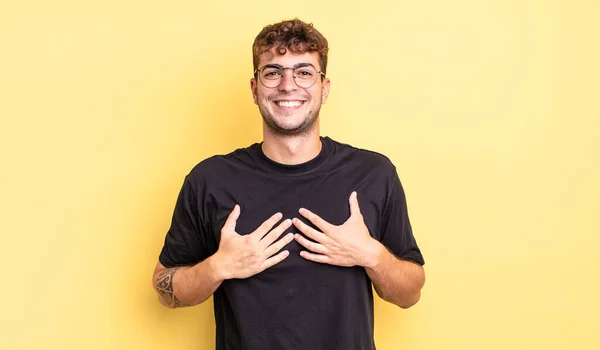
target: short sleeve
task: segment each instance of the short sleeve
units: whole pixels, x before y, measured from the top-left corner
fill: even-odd
[[[411,261],[420,265],[424,265],[424,260],[413,234],[408,214],[405,194],[397,174],[394,167],[393,175],[391,175],[387,185],[387,194],[382,214],[382,222],[381,243],[385,245],[394,255],[403,260]]]
[[[160,263],[166,267],[193,265],[205,259],[209,256],[209,249],[206,242],[206,234],[203,229],[204,225],[201,224],[201,210],[202,201],[198,199],[202,192],[194,188],[191,183],[188,175],[185,180],[177,199],[170,228],[166,236],[163,248],[160,254],[159,259]]]

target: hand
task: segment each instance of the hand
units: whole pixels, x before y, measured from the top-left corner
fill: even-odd
[[[280,240],[275,242],[287,228],[291,227],[291,220],[287,219],[275,228],[271,229],[282,217],[282,213],[277,213],[263,223],[253,232],[247,235],[239,235],[235,230],[236,222],[240,214],[240,208],[237,204],[228,217],[221,231],[221,238],[218,251],[214,255],[216,261],[215,265],[222,279],[245,278],[255,275],[284,260],[290,253],[286,250],[274,255],[276,253],[293,240],[293,234],[290,233]]]
[[[308,210],[303,208],[299,209],[299,213],[323,232],[315,230],[297,218],[293,218],[293,223],[303,234],[317,242],[312,242],[299,234],[294,235],[296,241],[310,251],[303,251],[299,254],[304,258],[316,262],[340,266],[357,266],[370,267],[374,266],[383,247],[380,243],[370,236],[368,229],[365,224],[359,206],[356,192],[353,192],[349,198],[350,210],[351,215],[345,223],[339,226],[333,225]]]

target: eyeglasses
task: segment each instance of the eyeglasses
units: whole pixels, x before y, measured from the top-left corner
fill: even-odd
[[[314,85],[320,75],[325,77],[325,73],[318,71],[311,63],[302,63],[292,67],[285,67],[275,64],[268,64],[254,71],[254,75],[258,74],[258,78],[263,85],[268,88],[275,88],[279,86],[283,80],[285,69],[292,69],[294,81],[299,88],[309,88]]]

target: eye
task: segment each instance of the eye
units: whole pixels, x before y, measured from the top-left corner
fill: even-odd
[[[311,77],[316,73],[311,70],[312,69],[305,68],[301,68],[296,70],[296,76],[302,78],[309,78]]]
[[[265,79],[278,79],[282,74],[281,70],[280,70],[276,68],[266,68],[268,69],[264,69],[262,75]]]

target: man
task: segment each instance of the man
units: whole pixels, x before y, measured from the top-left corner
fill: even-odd
[[[319,134],[319,112],[330,91],[330,80],[325,76],[328,50],[328,42],[313,26],[296,19],[266,26],[256,38],[253,47],[255,73],[251,81],[252,94],[263,118],[263,142],[222,156],[214,156],[198,164],[186,178],[176,204],[172,222],[154,274],[153,282],[162,304],[172,308],[200,304],[214,294],[217,349],[301,349],[328,350],[375,349],[373,337],[373,305],[372,284],[380,298],[407,309],[418,301],[424,281],[423,258],[413,236],[407,212],[404,194],[394,166],[382,155],[340,143]]]

